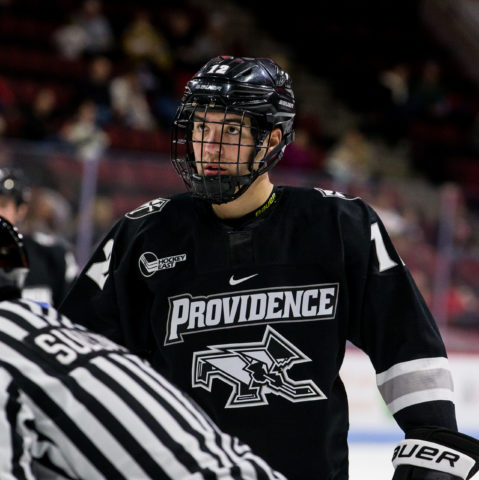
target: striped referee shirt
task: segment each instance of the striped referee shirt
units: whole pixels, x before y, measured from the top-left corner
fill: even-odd
[[[0,302],[0,480],[45,478],[52,479],[123,479],[224,480],[285,479],[237,439],[220,432],[210,419],[188,398],[141,359],[104,337],[74,324],[55,310],[27,300]]]

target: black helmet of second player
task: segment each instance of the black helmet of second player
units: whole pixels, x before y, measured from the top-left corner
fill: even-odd
[[[0,300],[3,300],[3,294],[5,287],[19,289],[21,289],[29,270],[29,264],[27,254],[24,247],[23,238],[15,226],[2,217],[0,217]]]
[[[30,188],[23,173],[20,170],[12,168],[5,167],[0,169],[0,194],[14,199],[17,205],[30,202]]]
[[[216,204],[232,201],[246,191],[258,176],[270,170],[281,158],[285,148],[294,138],[293,122],[295,114],[295,102],[290,76],[271,59],[219,56],[206,63],[187,84],[174,121],[171,158],[173,165],[189,190],[196,196]],[[231,167],[226,174],[219,167],[215,174],[204,175],[202,164],[211,161],[202,158],[205,143],[217,145],[217,161],[219,165],[234,162],[237,174],[232,174]],[[281,141],[274,148],[270,145],[271,135],[275,128],[281,129],[282,134]],[[204,134],[213,124],[217,126],[217,134],[213,141]],[[238,152],[228,158],[224,152],[234,146]],[[227,133],[235,128],[236,140],[232,141]],[[248,148],[246,160],[239,150]]]

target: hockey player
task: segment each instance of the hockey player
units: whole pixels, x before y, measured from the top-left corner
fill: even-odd
[[[23,291],[23,295],[27,298],[34,299],[57,307],[60,303],[78,272],[77,264],[73,253],[67,244],[60,239],[48,234],[34,231],[32,234],[24,234],[24,244],[29,256],[30,267]],[[20,170],[5,167],[0,169],[0,215],[19,228],[27,214],[30,198],[30,187],[23,174]]]
[[[186,480],[214,478],[218,480],[287,480],[282,475],[274,472],[245,445],[223,433],[181,392],[162,377],[143,360],[130,354],[125,348],[68,320],[51,307],[45,307],[33,301],[20,298],[20,287],[28,271],[28,262],[21,237],[10,223],[0,217],[0,476],[2,480],[25,479],[75,479],[94,480],[99,479]]]
[[[275,467],[292,479],[343,480],[348,479],[348,411],[346,394],[339,375],[348,339],[368,354],[376,370],[378,387],[393,416],[406,434],[419,427],[445,428],[448,434],[436,437],[434,433],[427,441],[450,446],[457,436],[452,384],[445,349],[435,323],[406,266],[399,257],[378,215],[363,200],[320,188],[308,189],[273,185],[267,172],[279,161],[286,146],[292,141],[295,103],[290,76],[270,59],[222,57],[211,59],[188,83],[173,126],[172,162],[190,192],[167,198],[157,198],[125,215],[106,236],[67,297],[62,310],[84,324],[109,336],[151,360],[157,369],[186,389],[223,429],[245,439]],[[415,465],[403,465],[397,472],[417,475]],[[445,462],[427,463],[426,468],[441,470]],[[396,456],[405,460],[403,449]]]

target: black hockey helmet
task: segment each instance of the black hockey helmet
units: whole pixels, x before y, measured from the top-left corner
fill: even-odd
[[[5,289],[10,290],[14,289],[16,290],[21,289],[29,270],[29,263],[22,236],[18,231],[16,227],[2,217],[0,217],[0,299],[4,299],[4,293]]]
[[[171,159],[175,168],[187,187],[194,195],[216,204],[229,202],[241,195],[253,182],[260,175],[270,170],[281,158],[285,148],[294,138],[293,122],[295,114],[295,101],[290,76],[271,59],[219,56],[206,63],[187,84],[181,103],[177,111],[173,126]],[[226,145],[233,145],[223,142],[223,134],[228,114],[236,114],[239,120],[238,154],[235,163],[239,175],[200,175],[196,165],[204,162],[203,157],[195,159],[193,148],[194,142],[206,143],[205,138],[193,139],[192,133],[194,124],[203,118],[203,123],[221,123],[221,138],[219,142],[210,142],[219,144],[219,154],[221,163],[221,149]],[[240,147],[254,147],[248,162],[248,174],[239,174]],[[280,127],[282,134],[281,143],[274,148],[269,147],[272,130]],[[222,121],[208,122],[204,121],[208,112],[220,112],[224,115]],[[246,129],[250,129],[254,140],[244,143]]]
[[[20,205],[26,203],[30,200],[30,188],[24,175],[20,170],[12,168],[5,167],[0,169],[0,194],[14,199],[17,205]]]

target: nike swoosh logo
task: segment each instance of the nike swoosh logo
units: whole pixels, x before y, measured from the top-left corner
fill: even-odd
[[[234,280],[234,275],[231,276],[229,280],[229,284],[233,286],[239,284],[248,280],[258,275],[257,273],[246,277],[235,279]]]

